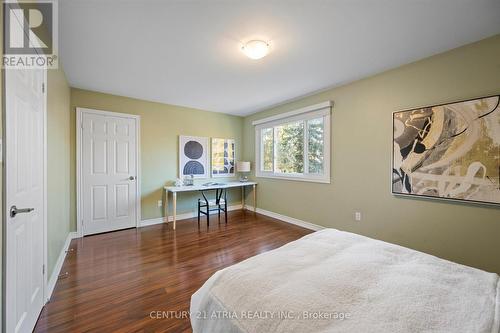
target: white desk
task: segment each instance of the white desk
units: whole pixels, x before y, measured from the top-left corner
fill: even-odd
[[[197,185],[187,186],[165,186],[164,189],[166,197],[166,201],[164,206],[165,218],[165,222],[168,223],[168,219],[169,193],[172,193],[173,202],[172,206],[173,214],[173,228],[175,231],[176,225],[176,209],[177,193],[181,192],[204,191],[220,189],[236,188],[240,187],[242,191],[242,205],[244,208],[245,202],[245,186],[252,186],[253,190],[253,201],[254,213],[256,210],[256,182],[245,182],[233,181],[231,182],[219,182],[222,183],[217,185],[211,186]],[[212,182],[216,182],[214,179]]]

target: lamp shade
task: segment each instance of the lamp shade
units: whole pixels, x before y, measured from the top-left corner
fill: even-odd
[[[251,168],[250,167],[250,162],[246,161],[238,161],[237,163],[236,161],[236,166],[237,172],[250,172]]]

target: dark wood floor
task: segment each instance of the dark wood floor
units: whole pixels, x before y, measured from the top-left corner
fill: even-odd
[[[34,332],[191,332],[189,318],[152,319],[149,314],[153,311],[189,311],[190,296],[216,271],[252,256],[278,247],[301,237],[310,231],[261,215],[245,211],[229,212],[228,224],[217,224],[217,218],[211,218],[211,225],[208,231],[204,222],[199,230],[195,219],[178,222],[176,231],[172,231],[172,223],[97,235],[73,240],[61,272],[68,272],[68,277],[59,279],[50,301],[43,309]]]

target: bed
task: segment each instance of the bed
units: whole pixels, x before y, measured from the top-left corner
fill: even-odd
[[[253,257],[217,272],[192,296],[190,310],[193,332],[259,332],[454,332],[476,332],[499,333],[500,307],[500,284],[498,275],[458,264],[400,246],[333,229],[324,229],[287,244],[279,248]]]

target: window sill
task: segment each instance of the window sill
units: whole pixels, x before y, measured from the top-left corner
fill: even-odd
[[[268,175],[264,174],[258,174],[257,173],[256,178],[267,178],[285,180],[295,181],[306,182],[312,182],[317,183],[330,184],[332,179],[324,177],[322,178],[306,177],[294,176],[282,175],[284,176],[273,174]]]

